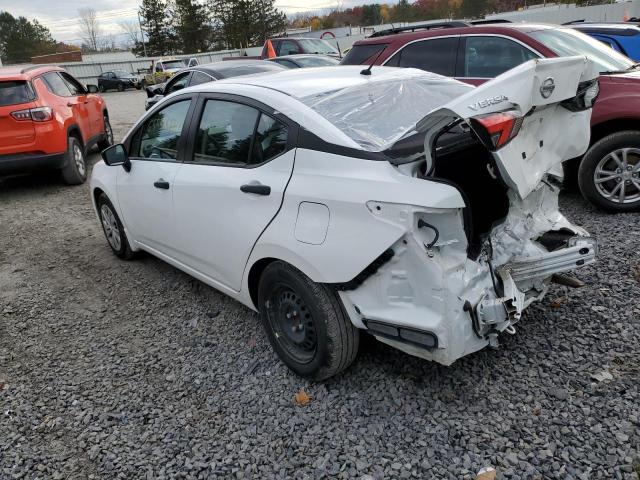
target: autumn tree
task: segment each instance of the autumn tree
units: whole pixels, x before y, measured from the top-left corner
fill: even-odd
[[[0,11],[0,57],[4,63],[10,64],[15,63],[23,63],[30,62],[32,56],[55,53],[56,49],[56,43],[53,39],[49,30],[35,20],[30,21],[23,17],[14,17],[7,12]]]

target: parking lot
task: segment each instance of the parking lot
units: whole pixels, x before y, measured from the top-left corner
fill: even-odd
[[[483,466],[495,466],[499,478],[634,479],[640,474],[640,258],[637,253],[640,228],[637,214],[604,215],[575,193],[565,192],[560,200],[567,216],[600,239],[599,262],[578,272],[588,286],[573,290],[555,285],[544,301],[528,309],[513,336],[503,335],[500,350],[484,350],[445,367],[409,356],[367,339],[355,364],[344,374],[319,385],[301,380],[279,361],[269,345],[256,314],[200,282],[148,255],[131,262],[122,262],[110,252],[89,200],[89,184],[70,188],[47,176],[22,176],[0,180],[0,479],[178,478],[400,478],[472,479]],[[120,139],[143,111],[144,92],[105,93],[116,138]],[[293,396],[302,389],[312,398],[306,406],[296,405]]]

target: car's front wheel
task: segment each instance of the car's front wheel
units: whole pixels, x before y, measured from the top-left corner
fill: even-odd
[[[346,369],[355,359],[359,344],[359,330],[353,326],[343,309],[338,295],[331,287],[314,282],[297,269],[281,261],[275,261],[267,266],[261,276],[258,289],[258,301],[261,319],[271,344],[283,362],[298,375],[317,381],[326,379]]]
[[[105,194],[101,193],[97,201],[97,208],[104,234],[109,245],[113,253],[120,258],[127,260],[133,258],[135,254],[131,248],[122,223],[119,218],[113,205]]]
[[[122,83],[118,83],[117,88],[118,92],[120,92],[124,91],[124,87]]]
[[[628,212],[640,209],[640,131],[623,131],[611,134],[596,142],[587,152],[581,161],[578,173],[578,180],[581,192],[585,198],[598,207],[609,212]]]

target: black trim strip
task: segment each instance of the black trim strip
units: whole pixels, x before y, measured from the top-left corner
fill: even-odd
[[[367,160],[382,161],[389,161],[388,157],[382,152],[371,152],[355,148],[341,146],[326,141],[302,127],[300,127],[298,138],[298,148],[301,148],[326,153]]]

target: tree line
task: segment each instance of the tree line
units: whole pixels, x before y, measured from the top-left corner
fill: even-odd
[[[287,24],[286,15],[274,7],[274,0],[208,0],[204,3],[196,0],[143,0],[139,10],[141,24],[145,35],[145,44],[139,38],[135,42],[134,51],[138,54],[145,53],[150,56],[163,55],[174,53],[192,53],[220,49],[244,48],[261,43],[269,37],[284,32]]]
[[[30,21],[24,17],[14,17],[7,12],[0,11],[0,58],[4,64],[23,63],[28,63],[35,56],[62,52],[72,50],[77,48],[66,44],[57,42],[53,39],[50,31],[36,20]]]
[[[407,0],[400,0],[395,4],[366,4],[344,9],[339,7],[329,10],[322,14],[301,13],[290,17],[288,25],[293,28],[309,27],[313,30],[320,30],[346,26],[366,26],[386,23],[413,22],[425,20],[442,19],[478,18],[488,14],[517,10],[532,4],[541,4],[544,0],[418,0],[412,2]],[[549,3],[574,3],[579,5],[610,3],[612,0],[557,0]]]

